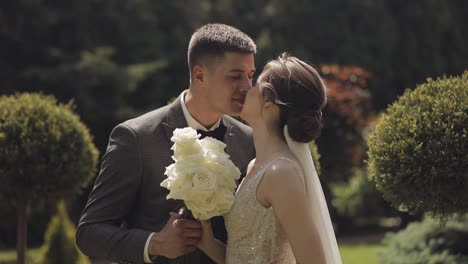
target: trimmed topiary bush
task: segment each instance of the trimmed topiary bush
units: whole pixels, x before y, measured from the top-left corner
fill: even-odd
[[[453,219],[448,221],[443,225],[432,219],[426,219],[424,222],[412,223],[404,230],[397,233],[388,234],[383,241],[384,248],[379,249],[378,255],[382,264],[455,264],[468,263],[468,225],[468,218],[465,217],[461,222]]]
[[[86,264],[90,261],[79,250],[75,244],[75,238],[76,228],[71,222],[67,214],[64,202],[63,201],[58,203],[57,209],[57,213],[51,220],[45,235],[44,245],[41,247],[38,259],[38,264],[61,264],[65,263],[74,264]]]
[[[60,104],[52,97],[39,94],[24,93],[10,96],[0,96],[0,183],[0,199],[16,204],[17,216],[17,241],[18,263],[23,264],[26,249],[27,227],[27,209],[37,201],[46,199],[52,201],[72,196],[94,176],[96,169],[98,152],[92,141],[89,131],[72,110],[72,104]]]
[[[413,91],[406,91],[385,113],[369,138],[368,160],[370,177],[387,200],[401,210],[417,213],[426,212],[437,218],[442,219],[455,214],[463,214],[468,212],[468,70],[461,76],[434,80],[430,79]]]

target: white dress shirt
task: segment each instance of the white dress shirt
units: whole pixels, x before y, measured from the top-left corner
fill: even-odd
[[[185,96],[187,92],[187,90],[182,93],[181,100],[181,104],[184,116],[187,122],[187,125],[192,128],[196,130],[211,131],[219,127],[219,126],[221,122],[221,118],[209,129],[208,129],[202,125],[192,117],[187,108],[185,104]],[[145,263],[152,263],[152,261],[149,255],[148,251],[149,243],[151,239],[154,234],[154,232],[149,235],[144,248],[144,259]]]

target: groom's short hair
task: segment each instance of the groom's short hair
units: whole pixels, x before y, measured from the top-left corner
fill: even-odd
[[[191,74],[194,66],[200,63],[204,59],[208,57],[221,57],[227,52],[235,52],[249,54],[256,54],[256,46],[253,40],[249,36],[238,29],[224,24],[206,24],[195,31],[191,37],[188,49],[188,62],[190,73]]]

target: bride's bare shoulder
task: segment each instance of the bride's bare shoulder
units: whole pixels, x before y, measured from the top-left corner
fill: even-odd
[[[292,158],[279,158],[273,162],[273,164],[266,169],[257,194],[258,201],[266,205],[281,206],[280,204],[284,201],[289,201],[292,196],[302,197],[299,199],[302,199],[305,195],[305,183],[301,168],[298,165],[298,161]]]
[[[254,159],[256,158],[252,159],[249,163],[247,167],[247,175],[249,173],[254,164],[256,159]]]
[[[265,172],[264,176],[269,183],[269,185],[278,186],[285,186],[304,189],[304,179],[302,169],[298,161],[293,157],[281,157],[274,161],[274,162]]]

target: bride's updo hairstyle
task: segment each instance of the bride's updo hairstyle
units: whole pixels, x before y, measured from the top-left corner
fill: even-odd
[[[262,94],[264,100],[277,104],[280,108],[280,130],[287,124],[289,134],[293,140],[304,143],[309,142],[317,138],[320,134],[323,126],[322,121],[322,109],[326,104],[326,88],[318,72],[311,66],[297,58],[286,53],[283,53],[275,60],[270,61],[264,68],[260,85],[263,87]]]

